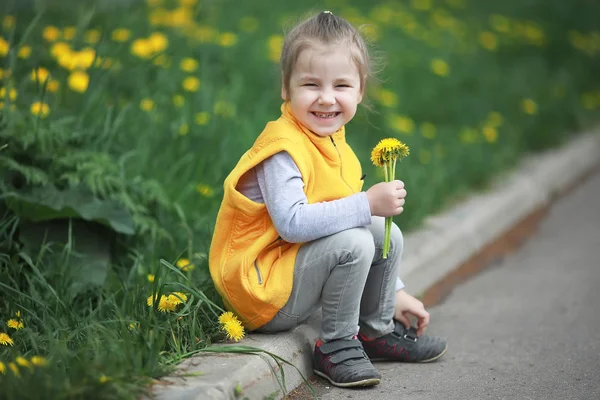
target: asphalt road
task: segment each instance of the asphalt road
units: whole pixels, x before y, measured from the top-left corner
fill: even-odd
[[[390,399],[430,400],[475,399],[600,399],[600,172],[555,202],[536,233],[518,250],[455,289],[444,303],[430,309],[432,319],[428,333],[448,337],[449,351],[437,363],[425,364],[376,363],[383,376],[381,384],[369,389],[340,389],[319,378],[311,378],[315,388],[322,400],[361,399],[377,400]],[[291,399],[311,399],[306,390],[296,390]]]

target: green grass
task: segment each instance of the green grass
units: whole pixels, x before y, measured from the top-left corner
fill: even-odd
[[[34,2],[35,6],[3,5],[0,40],[0,184],[3,194],[0,210],[0,331],[11,336],[14,346],[0,346],[0,360],[8,368],[0,377],[4,398],[34,398],[41,390],[51,398],[125,398],[138,396],[152,379],[167,373],[181,359],[225,338],[216,321],[222,307],[210,280],[206,260],[224,178],[269,120],[277,119],[281,102],[277,58],[283,29],[308,11],[304,2],[155,0],[118,6],[103,2]],[[315,12],[326,8],[364,27],[385,67],[368,93],[372,111],[362,109],[347,128],[347,138],[363,163],[367,187],[384,178],[369,162],[370,149],[383,137],[397,137],[409,146],[412,154],[398,165],[396,176],[405,181],[409,194],[405,212],[394,220],[405,232],[418,227],[424,218],[472,190],[484,186],[492,176],[512,167],[524,153],[555,146],[597,121],[600,98],[599,62],[600,36],[597,26],[600,7],[591,1],[478,2],[473,0],[389,1],[375,6],[361,0],[327,0],[313,4]],[[147,305],[148,296],[184,292],[188,299],[171,313]],[[47,366],[31,368],[16,364],[19,377],[7,366],[21,355],[29,359],[36,354],[48,358]],[[93,223],[69,224],[66,217],[77,219],[91,198],[98,202]],[[41,237],[30,234],[41,226],[30,219],[50,220],[61,234]],[[49,82],[31,80],[32,69],[42,66],[50,72]],[[25,328],[17,331],[4,325],[19,312]],[[73,203],[59,213],[51,207],[58,198]],[[150,50],[149,37],[153,38],[153,53],[142,57],[138,50]],[[188,259],[195,267],[184,271],[180,260]],[[119,27],[130,33],[119,41]]]

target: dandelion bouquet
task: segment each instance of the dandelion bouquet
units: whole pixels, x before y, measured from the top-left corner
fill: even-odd
[[[394,138],[387,138],[381,140],[373,149],[371,155],[371,160],[375,166],[383,168],[385,182],[392,182],[395,178],[396,162],[407,156],[409,153],[409,149],[407,145]],[[392,217],[386,217],[385,222],[385,230],[383,254],[383,258],[386,259],[389,252],[390,244],[390,235],[392,223]]]

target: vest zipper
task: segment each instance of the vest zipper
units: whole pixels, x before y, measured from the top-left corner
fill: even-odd
[[[341,154],[332,136],[329,136],[330,139],[338,154],[338,155],[340,162],[340,177],[343,182],[348,186],[353,193],[355,192],[353,188],[347,183],[343,177],[342,170],[343,167],[342,162]]]
[[[269,248],[272,244],[278,243],[277,248],[278,246],[279,257],[281,257],[282,253],[281,249],[282,243],[281,245],[282,239],[279,235],[278,238],[266,246],[265,249]],[[256,271],[258,279],[258,284],[262,285],[263,281],[261,273],[258,266],[257,259],[254,262],[254,267]]]

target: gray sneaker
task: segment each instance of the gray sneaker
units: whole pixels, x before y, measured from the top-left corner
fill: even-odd
[[[320,340],[316,343],[314,354],[315,367],[314,373],[328,380],[335,386],[344,387],[363,387],[376,385],[380,383],[381,377],[380,373],[375,368],[364,351],[361,342],[355,337],[347,341],[342,339],[324,343]]]

